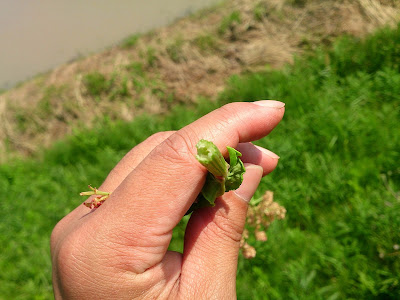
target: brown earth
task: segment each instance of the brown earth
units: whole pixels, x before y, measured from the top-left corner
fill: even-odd
[[[104,118],[130,120],[139,114],[146,113],[159,114],[167,111],[176,102],[193,103],[202,95],[213,100],[223,88],[227,78],[233,74],[270,68],[278,68],[292,61],[294,55],[310,51],[323,44],[329,44],[338,36],[345,34],[360,37],[382,26],[394,26],[400,19],[400,2],[395,0],[318,1],[314,0],[231,0],[177,21],[169,26],[148,33],[137,38],[131,38],[121,44],[101,53],[95,54],[63,65],[46,74],[40,75],[0,95],[0,163],[16,156],[33,154],[39,147],[48,146],[54,141],[72,132],[74,128],[90,127]]]

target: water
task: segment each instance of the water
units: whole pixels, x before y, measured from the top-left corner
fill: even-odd
[[[168,24],[177,18],[219,2],[218,0],[117,0],[35,0],[0,0],[0,88],[8,88],[21,81],[52,68],[76,57],[98,51],[111,45],[134,33],[147,31],[154,28]]]

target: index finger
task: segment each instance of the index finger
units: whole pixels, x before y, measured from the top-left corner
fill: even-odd
[[[284,103],[277,101],[264,101],[250,103],[230,103],[208,114],[173,134],[157,147],[136,167],[98,210],[96,214],[103,224],[107,224],[107,230],[119,239],[123,239],[131,246],[140,248],[153,246],[158,247],[159,259],[155,257],[153,252],[151,266],[154,261],[162,258],[168,246],[172,230],[176,226],[198,195],[204,183],[207,171],[195,158],[197,142],[201,139],[206,139],[214,142],[224,155],[227,146],[236,147],[239,142],[249,142],[265,136],[277,125],[284,115]],[[163,240],[162,245],[153,245],[154,241],[158,241]]]
[[[206,139],[214,142],[224,155],[226,151],[226,146],[236,147],[238,143],[253,141],[266,136],[279,122],[282,118],[284,113],[284,103],[277,101],[269,101],[265,100],[251,103],[234,103],[228,104],[208,114],[173,134],[161,144],[154,149],[127,177],[115,191],[106,203],[113,206],[116,214],[125,214],[121,211],[129,211],[129,215],[147,216],[146,220],[162,219],[167,218],[168,227],[175,226],[190,206],[200,191],[203,184],[206,171],[204,167],[198,163],[195,158],[197,142],[201,139]]]

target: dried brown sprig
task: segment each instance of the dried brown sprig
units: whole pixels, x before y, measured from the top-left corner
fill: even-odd
[[[258,199],[253,199],[250,204],[247,214],[247,223],[248,227],[253,229],[253,232],[257,241],[267,241],[268,238],[266,232],[269,227],[274,220],[280,220],[284,219],[286,214],[286,210],[284,207],[273,201],[273,191],[266,191],[264,195]],[[248,259],[256,257],[256,249],[248,244],[247,241],[249,237],[249,231],[246,229],[242,235],[241,246],[243,256]]]

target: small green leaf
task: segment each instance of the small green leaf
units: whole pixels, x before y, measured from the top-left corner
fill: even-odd
[[[228,146],[227,148],[229,155],[230,163],[230,167],[231,167],[237,164],[239,159],[238,157],[241,157],[242,154],[240,152],[233,148]]]
[[[239,158],[241,155],[241,153],[235,149],[230,147],[227,147],[229,153],[230,159],[230,166],[228,171],[228,175],[226,179],[225,186],[225,191],[228,191],[237,189],[241,184],[243,180],[243,175],[245,171],[245,168],[243,163]]]
[[[224,178],[220,179],[215,178],[211,173],[207,173],[206,181],[202,189],[201,193],[206,200],[213,206],[216,198],[223,195],[225,191],[225,180]]]
[[[209,173],[207,174],[206,181],[199,195],[186,214],[188,214],[199,208],[214,206],[216,198],[222,196],[227,191],[237,189],[243,181],[243,174],[245,170],[243,163],[239,158],[242,154],[233,148],[227,147],[229,154],[230,166],[225,160],[222,154],[216,146],[212,142],[205,140],[200,140],[196,146],[197,148],[197,159],[202,165],[206,167]]]

